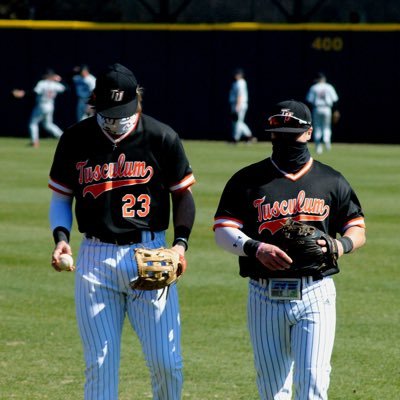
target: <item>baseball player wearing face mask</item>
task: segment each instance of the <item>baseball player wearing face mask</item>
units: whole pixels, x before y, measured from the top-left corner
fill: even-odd
[[[83,346],[86,365],[85,400],[117,400],[122,327],[126,316],[139,338],[150,374],[154,400],[180,400],[183,380],[180,341],[181,332],[177,288],[174,283],[165,291],[158,290],[142,291],[132,289],[130,283],[139,276],[133,250],[138,247],[151,248],[166,247],[165,233],[170,219],[170,199],[172,199],[174,234],[173,249],[184,256],[195,215],[195,207],[190,187],[196,182],[178,134],[168,126],[142,113],[141,104],[141,91],[132,72],[119,63],[108,67],[97,79],[92,101],[97,115],[85,119],[64,132],[57,147],[50,173],[49,186],[53,192],[50,208],[50,221],[56,246],[52,256],[52,265],[58,271],[57,263],[61,254],[73,252],[68,242],[72,223],[71,201],[75,200],[75,213],[79,231],[84,233],[76,264],[75,298],[77,319]]]
[[[272,156],[248,166],[235,173],[225,186],[215,216],[214,228],[216,243],[225,250],[239,256],[240,276],[249,278],[248,307],[248,325],[253,348],[259,395],[262,400],[291,400],[293,391],[295,400],[326,400],[331,368],[330,361],[334,342],[336,313],[335,308],[335,287],[331,274],[339,272],[338,268],[325,275],[317,274],[311,276],[299,270],[291,269],[292,259],[277,244],[280,230],[288,218],[308,223],[335,238],[341,256],[360,247],[365,243],[365,227],[362,209],[355,193],[343,176],[332,168],[312,159],[307,146],[312,134],[311,113],[307,106],[300,102],[292,100],[278,103],[268,120],[268,130],[271,134],[273,147]],[[323,248],[328,244],[323,240],[318,243]]]

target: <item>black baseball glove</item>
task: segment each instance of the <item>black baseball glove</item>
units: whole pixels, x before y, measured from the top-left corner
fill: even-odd
[[[278,246],[288,254],[292,258],[293,262],[291,266],[291,271],[299,271],[299,275],[304,276],[310,275],[316,277],[322,277],[334,274],[339,272],[337,260],[338,258],[338,252],[337,243],[335,239],[313,226],[302,223],[289,218],[278,233]],[[321,239],[326,241],[326,245],[322,246],[316,242]],[[326,247],[327,251],[323,252],[323,247]]]

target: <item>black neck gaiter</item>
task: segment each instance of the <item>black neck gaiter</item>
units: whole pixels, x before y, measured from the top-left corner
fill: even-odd
[[[280,138],[278,139],[272,139],[273,150],[272,153],[272,159],[277,165],[281,169],[286,172],[292,173],[297,171],[301,169],[307,162],[311,156],[308,148],[306,143],[298,142],[293,139]]]

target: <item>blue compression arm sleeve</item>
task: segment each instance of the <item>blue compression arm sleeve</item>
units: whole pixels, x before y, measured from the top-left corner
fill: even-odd
[[[71,232],[73,218],[72,213],[72,204],[73,198],[53,191],[53,194],[51,199],[49,213],[50,227],[52,231],[58,227],[62,227]]]

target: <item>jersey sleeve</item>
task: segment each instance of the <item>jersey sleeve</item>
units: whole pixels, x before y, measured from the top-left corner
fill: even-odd
[[[240,96],[244,96],[246,92],[247,88],[246,82],[243,80],[239,80],[237,84],[238,91],[238,95]]]
[[[218,207],[214,217],[214,222],[213,229],[224,227],[230,227],[239,229],[243,228],[244,219],[245,219],[243,212],[243,207],[240,207],[240,204],[246,204],[243,198],[245,191],[240,186],[237,175],[234,175],[227,183],[222,193]]]
[[[56,84],[56,90],[58,93],[62,93],[66,90],[66,86],[63,84],[59,82],[55,82]]]
[[[339,99],[337,93],[335,89],[332,85],[330,85],[330,89],[331,99],[332,103],[334,103],[338,101]]]
[[[50,172],[48,187],[52,190],[58,193],[68,196],[73,196],[73,183],[74,171],[70,170],[73,168],[73,164],[67,155],[72,154],[69,148],[67,137],[68,136],[65,132],[60,138],[55,152]]]
[[[342,234],[348,229],[353,226],[357,226],[365,229],[365,223],[364,214],[359,200],[355,192],[347,181],[342,175],[339,179],[338,192],[338,205],[337,232]]]
[[[178,135],[174,131],[170,136],[170,137],[167,143],[168,150],[164,154],[164,163],[166,171],[166,176],[168,187],[170,192],[179,192],[187,189],[196,182],[193,173],[181,141]]]
[[[308,92],[306,96],[306,101],[309,103],[313,105],[315,100],[315,94],[313,88],[314,87],[311,87]]]
[[[37,94],[37,95],[41,95],[43,92],[43,83],[42,81],[38,81],[33,90],[33,92]]]

